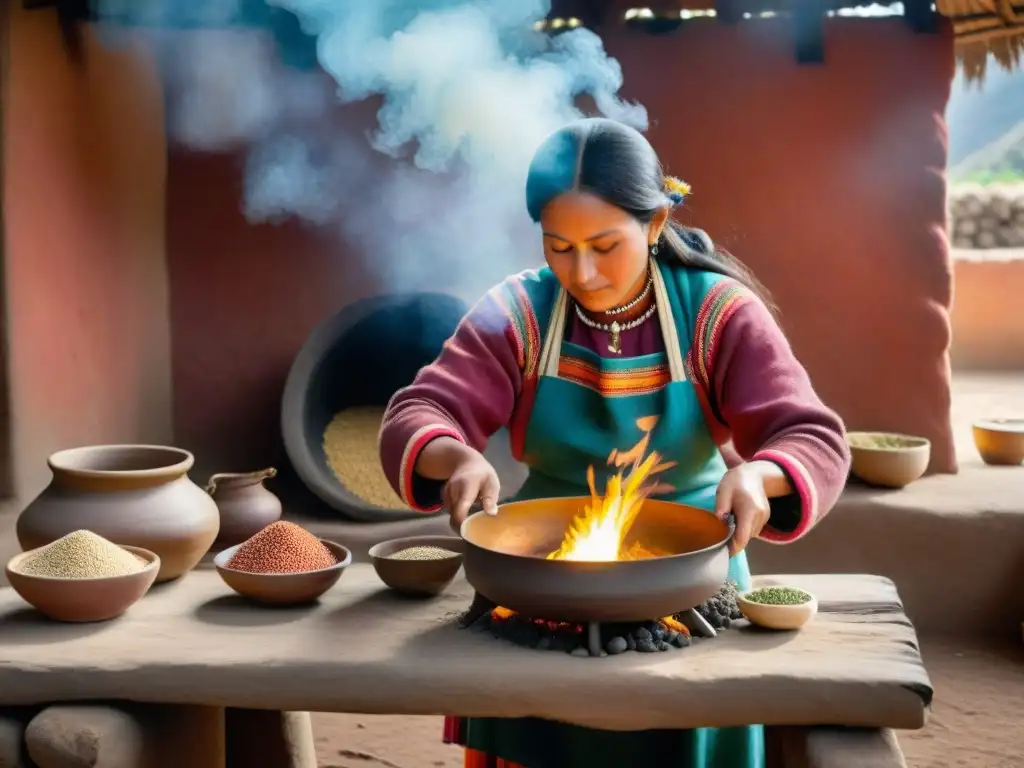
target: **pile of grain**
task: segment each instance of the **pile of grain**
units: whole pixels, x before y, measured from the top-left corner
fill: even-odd
[[[394,552],[385,559],[398,560],[427,561],[445,559],[458,556],[458,553],[436,546],[413,546]]]
[[[847,438],[848,444],[853,448],[875,450],[902,450],[920,447],[927,442],[924,438],[885,433],[848,433]]]
[[[808,602],[812,599],[810,595],[802,590],[790,587],[765,587],[750,592],[745,595],[745,599],[750,602],[759,604],[783,606],[800,605]]]
[[[404,509],[408,508],[391,487],[382,469],[378,447],[378,435],[384,412],[382,407],[357,407],[343,410],[336,414],[325,430],[323,438],[323,448],[329,467],[343,486],[368,505],[384,509]]]
[[[269,525],[241,544],[226,564],[229,568],[250,573],[299,573],[319,570],[333,566],[338,562],[329,549],[314,536],[299,526],[284,520]]]
[[[87,530],[77,530],[33,552],[20,563],[17,570],[25,575],[72,579],[82,579],[123,576],[141,571],[148,565],[144,560],[115,544]]]

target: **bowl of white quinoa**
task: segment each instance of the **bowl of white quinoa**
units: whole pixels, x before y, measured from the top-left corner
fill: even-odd
[[[462,565],[464,544],[459,536],[413,536],[381,542],[371,548],[368,553],[377,574],[388,587],[402,594],[425,597],[438,595],[451,584]]]
[[[5,574],[11,586],[24,601],[52,620],[65,622],[93,622],[109,620],[121,615],[145,595],[156,579],[160,566],[160,559],[155,553],[138,547],[120,546],[88,530],[77,530],[45,546],[27,551],[15,556],[7,563]]]

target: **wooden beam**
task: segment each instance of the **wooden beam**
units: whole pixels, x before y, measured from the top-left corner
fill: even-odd
[[[915,33],[932,34],[938,30],[937,18],[938,13],[932,10],[932,0],[903,0],[904,12],[904,20]]]
[[[734,26],[739,23],[742,17],[742,10],[740,0],[716,0],[715,4],[716,18],[717,22],[726,26]]]
[[[792,14],[792,26],[794,37],[795,54],[798,64],[816,64],[825,62],[823,34],[823,21],[824,15],[822,5],[816,0],[794,0]]]

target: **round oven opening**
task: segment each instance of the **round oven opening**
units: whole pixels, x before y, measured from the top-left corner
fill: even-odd
[[[315,495],[344,516],[366,522],[402,519],[420,515],[404,506],[398,496],[385,485],[376,450],[376,433],[384,407],[397,390],[411,383],[419,369],[433,361],[468,309],[466,303],[446,294],[418,293],[373,297],[346,306],[315,328],[297,355],[287,378],[282,403],[282,428],[285,450],[296,474]],[[522,473],[509,452],[507,434],[498,433],[487,450],[504,482],[509,471]]]

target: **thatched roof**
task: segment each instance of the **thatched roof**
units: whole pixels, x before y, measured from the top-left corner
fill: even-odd
[[[968,80],[979,80],[983,77],[990,52],[1005,69],[1013,69],[1019,66],[1024,55],[1024,0],[936,0],[937,10],[952,21],[957,39],[957,54]]]

